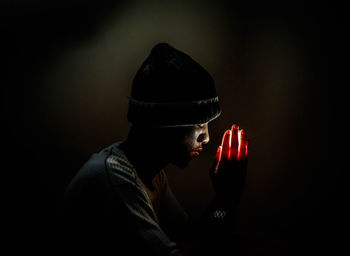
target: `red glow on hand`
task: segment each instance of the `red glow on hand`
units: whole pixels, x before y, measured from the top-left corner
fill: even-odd
[[[222,154],[224,159],[229,159],[231,154],[230,155],[231,147],[231,134],[232,134],[231,130],[226,130],[223,136],[222,141],[221,148],[222,146]]]
[[[231,149],[232,153],[229,159],[233,159],[232,158],[236,159],[238,155],[238,151],[239,147],[238,148],[239,142],[239,137],[240,135],[239,130],[239,126],[235,124],[233,124],[231,129],[233,136],[232,134],[231,143]]]
[[[240,160],[244,160],[246,156],[245,151],[246,153],[246,145],[248,144],[246,136],[246,132],[242,129],[241,131],[240,129],[238,136],[239,138],[237,159]]]
[[[219,166],[220,160],[221,160],[222,152],[222,146],[219,146],[216,153],[215,160],[215,172],[216,172]]]
[[[222,144],[218,147],[215,159],[216,161],[216,170],[217,170],[221,161],[226,161],[235,160],[237,161],[246,160],[248,156],[248,152],[249,142],[245,130],[241,129],[240,131],[238,125],[234,124],[230,130],[225,131],[222,140]]]

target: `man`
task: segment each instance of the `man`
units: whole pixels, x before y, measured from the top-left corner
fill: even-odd
[[[130,255],[142,253],[148,255],[179,255],[187,251],[184,245],[191,239],[190,235],[226,228],[222,224],[227,214],[233,211],[238,202],[243,187],[246,167],[248,142],[243,131],[239,131],[238,126],[234,126],[225,133],[222,144],[219,148],[211,172],[216,197],[203,215],[203,219],[195,225],[191,225],[189,218],[176,199],[168,184],[164,168],[171,163],[180,168],[186,167],[190,160],[198,156],[209,140],[208,123],[219,116],[221,112],[213,80],[207,71],[186,54],[163,42],[155,46],[136,74],[129,99],[128,121],[133,125],[126,140],[115,143],[92,156],[76,175],[67,189],[64,208],[65,223],[72,243],[82,244],[85,249],[98,244],[112,248],[123,255]]]

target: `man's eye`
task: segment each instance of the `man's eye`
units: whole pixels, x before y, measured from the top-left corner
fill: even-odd
[[[204,124],[203,124],[196,125],[200,128],[203,128],[204,126]]]

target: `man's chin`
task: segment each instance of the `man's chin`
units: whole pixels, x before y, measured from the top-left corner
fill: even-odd
[[[191,159],[185,159],[187,160],[182,160],[172,161],[172,164],[176,166],[177,167],[182,169],[187,167],[189,164]]]

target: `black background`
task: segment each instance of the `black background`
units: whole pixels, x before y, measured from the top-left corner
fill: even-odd
[[[169,180],[180,200],[196,217],[212,195],[209,180],[204,169],[208,166],[224,131],[235,121],[248,131],[252,146],[246,192],[238,216],[238,232],[243,242],[238,249],[240,255],[285,255],[305,252],[312,253],[327,251],[333,254],[344,249],[345,238],[342,234],[346,221],[346,182],[343,172],[346,161],[347,91],[347,61],[344,37],[347,33],[345,7],[333,2],[222,1],[191,1],[191,7],[180,1],[176,6],[177,18],[161,28],[165,33],[146,33],[145,45],[135,43],[137,36],[123,39],[130,47],[123,47],[136,63],[115,66],[115,79],[109,82],[122,90],[102,87],[102,98],[110,92],[118,92],[94,112],[89,102],[91,95],[82,100],[65,99],[65,93],[80,93],[85,90],[83,82],[73,90],[68,89],[74,82],[73,75],[65,70],[53,73],[59,62],[68,63],[67,52],[77,52],[88,44],[105,36],[101,28],[116,26],[115,35],[125,36],[125,27],[114,21],[122,19],[139,5],[137,1],[101,1],[6,1],[1,3],[2,55],[1,97],[3,138],[2,143],[3,207],[6,237],[14,250],[22,247],[40,249],[50,246],[59,247],[58,237],[65,235],[58,232],[61,200],[65,186],[90,154],[113,142],[124,138],[129,127],[125,117],[127,106],[125,99],[129,92],[132,76],[154,43],[165,40],[199,60],[213,74],[224,113],[210,128],[212,142],[203,158],[197,160],[184,175],[173,167],[169,167]],[[208,38],[187,37],[180,33],[175,39],[170,36],[173,29],[185,24],[182,12],[186,13],[187,17],[196,16],[196,9],[209,13],[214,12],[218,26],[203,28]],[[149,6],[162,24],[161,10],[171,11],[174,5],[156,1],[149,4],[140,0],[140,5]],[[142,34],[142,11],[130,16],[137,28],[139,19]],[[97,53],[104,54],[97,66],[109,59],[103,47]],[[89,81],[89,72],[80,72],[82,81]],[[218,53],[212,56],[210,52],[220,41]],[[61,76],[63,82],[71,82],[66,87],[55,79]],[[217,39],[214,30],[224,24]],[[292,81],[285,87],[279,87],[285,81]],[[97,87],[91,90],[92,94],[101,90]],[[293,88],[292,82],[301,82]],[[101,77],[93,81],[104,82]],[[106,112],[100,115],[99,110]]]

